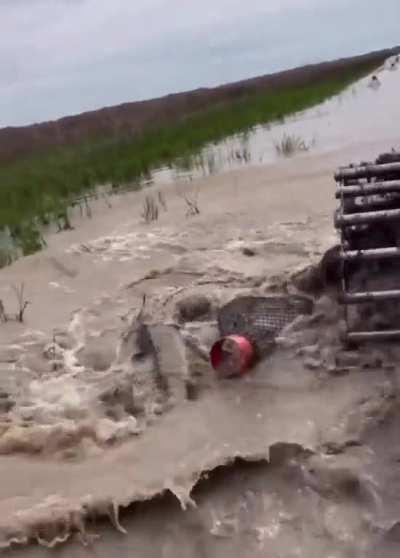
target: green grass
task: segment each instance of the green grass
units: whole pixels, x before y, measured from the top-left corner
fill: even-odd
[[[149,130],[141,136],[133,139],[107,140],[92,142],[73,148],[66,148],[6,165],[0,168],[0,230],[8,230],[22,254],[30,254],[41,248],[43,243],[40,232],[42,225],[64,217],[74,198],[85,192],[93,190],[97,185],[113,182],[119,184],[133,183],[140,187],[140,180],[149,174],[153,168],[166,164],[171,165],[178,161],[185,166],[207,143],[216,142],[230,135],[251,130],[255,125],[279,120],[286,116],[313,106],[342,91],[350,84],[376,67],[376,62],[358,63],[353,67],[344,69],[331,76],[320,77],[310,85],[281,88],[270,92],[248,94],[239,100],[225,102],[189,116],[181,122],[160,128]]]

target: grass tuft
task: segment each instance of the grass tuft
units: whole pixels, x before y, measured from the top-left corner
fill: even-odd
[[[159,216],[159,208],[156,200],[151,194],[145,197],[142,208],[142,214],[141,214],[143,221],[147,224],[151,223],[158,220]]]
[[[310,149],[312,144],[307,144],[300,136],[284,134],[282,138],[278,142],[274,142],[274,146],[276,151],[279,156],[286,157],[290,157],[294,155],[299,152],[306,152]]]

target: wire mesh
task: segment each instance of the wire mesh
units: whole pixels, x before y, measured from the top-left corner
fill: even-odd
[[[311,300],[305,297],[285,296],[276,296],[272,297],[238,297],[220,309],[218,317],[218,325],[222,336],[233,335],[242,335],[248,338],[259,352],[264,350],[273,343],[276,336],[289,324],[302,314],[308,314],[312,312],[313,304]]]

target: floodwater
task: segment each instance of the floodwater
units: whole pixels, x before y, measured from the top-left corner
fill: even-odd
[[[400,148],[398,141],[398,123],[400,119],[400,105],[398,101],[398,92],[400,88],[400,63],[394,58],[388,60],[385,65],[376,72],[378,80],[373,82],[370,75],[348,88],[342,93],[313,108],[284,119],[284,121],[258,126],[250,131],[227,138],[219,143],[207,146],[196,156],[188,160],[183,160],[171,168],[162,168],[153,172],[148,182],[160,185],[166,182],[174,182],[178,180],[191,180],[234,169],[247,165],[263,165],[276,162],[280,156],[276,148],[285,136],[294,136],[304,141],[305,151],[302,155],[323,153],[353,145],[361,138],[375,140],[392,140],[390,147]]]
[[[217,336],[216,308],[238,296],[261,295],[296,290],[296,277],[318,261],[336,239],[332,221],[335,207],[333,174],[337,165],[372,157],[400,145],[398,89],[400,74],[396,67],[379,72],[380,86],[370,87],[369,78],[324,105],[268,129],[258,128],[247,136],[246,162],[229,155],[244,138],[234,138],[213,147],[214,158],[222,163],[184,185],[198,193],[199,215],[188,216],[185,202],[167,175],[155,180],[154,194],[163,182],[165,203],[157,221],[145,224],[141,214],[146,191],[120,193],[110,198],[110,208],[101,200],[92,203],[92,218],[72,216],[73,230],[47,236],[48,248],[0,270],[0,297],[11,320],[0,324],[0,547],[14,556],[39,557],[130,556],[171,558],[179,554],[189,558],[219,557],[340,558],[393,557],[399,554],[398,469],[400,353],[396,347],[369,347],[354,355],[344,355],[339,336],[343,326],[341,309],[328,294],[312,294],[316,312],[284,334],[273,353],[241,380],[217,381],[206,356]],[[285,133],[296,133],[314,146],[290,159],[278,158],[273,144]],[[191,297],[206,297],[211,306],[206,314],[183,324],[177,317],[178,304]],[[139,323],[144,293],[147,297],[143,315],[152,342],[159,348],[157,367],[142,346],[144,335]],[[22,324],[12,319],[18,307],[13,286],[23,283],[29,304]],[[346,356],[350,366],[336,365]]]

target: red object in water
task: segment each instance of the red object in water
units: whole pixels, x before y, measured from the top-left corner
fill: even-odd
[[[210,353],[210,359],[213,367],[221,377],[231,377],[244,375],[250,368],[254,360],[255,352],[252,343],[245,337],[237,335],[231,335],[221,339],[214,344]]]

